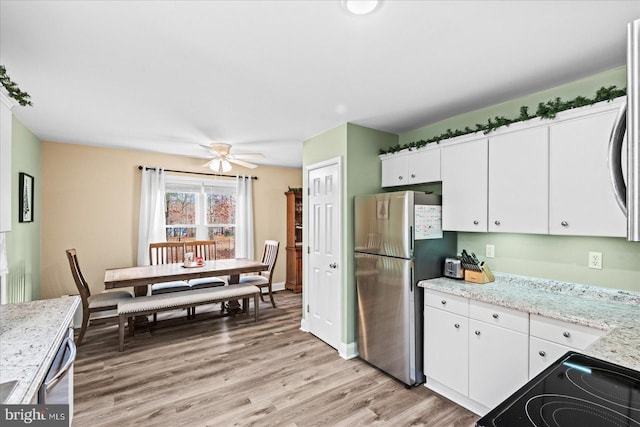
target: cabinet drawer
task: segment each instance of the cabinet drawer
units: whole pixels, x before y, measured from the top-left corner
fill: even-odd
[[[530,336],[536,337],[563,345],[570,347],[577,350],[582,350],[607,332],[601,330],[548,318],[537,315],[531,315]]]
[[[428,306],[441,309],[448,312],[457,314],[469,317],[469,300],[466,298],[437,291],[426,289],[425,292],[425,305]]]
[[[529,380],[541,372],[568,351],[573,350],[569,347],[534,337],[530,337],[529,370]]]
[[[527,334],[529,331],[529,317],[528,313],[522,312],[516,310],[479,301],[471,300],[469,308],[469,317],[481,321],[499,326]]]

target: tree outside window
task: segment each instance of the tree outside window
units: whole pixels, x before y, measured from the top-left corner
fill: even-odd
[[[167,177],[166,188],[166,237],[168,241],[214,240],[216,244],[216,257],[220,259],[235,258],[235,220],[236,192],[234,184],[225,182],[193,180],[187,178]]]

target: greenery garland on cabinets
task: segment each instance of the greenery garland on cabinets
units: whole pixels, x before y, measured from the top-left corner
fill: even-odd
[[[493,118],[489,118],[486,124],[476,124],[473,129],[468,126],[461,130],[459,129],[453,130],[449,129],[440,135],[432,137],[426,140],[415,141],[402,145],[398,144],[387,149],[388,150],[380,149],[379,154],[385,154],[394,153],[406,149],[410,150],[423,147],[431,143],[438,143],[442,140],[477,132],[482,131],[485,135],[502,126],[508,126],[513,123],[525,121],[537,117],[548,119],[552,119],[556,117],[557,113],[567,110],[594,104],[603,101],[610,101],[626,94],[626,88],[620,89],[614,85],[607,87],[602,87],[596,92],[596,96],[592,99],[580,96],[570,101],[562,101],[559,97],[544,103],[539,103],[535,114],[530,116],[527,106],[521,106],[519,117],[510,119],[503,116],[497,116]]]
[[[17,84],[10,79],[6,72],[6,68],[2,65],[0,65],[0,83],[7,91],[9,96],[18,102],[22,106],[32,106],[30,99],[30,95],[26,92],[19,89]]]

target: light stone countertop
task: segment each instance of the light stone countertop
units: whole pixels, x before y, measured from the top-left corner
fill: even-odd
[[[0,305],[0,382],[18,380],[17,384],[5,404],[26,404],[35,403],[39,386],[45,377],[48,369],[73,320],[76,311],[80,303],[80,296],[71,296],[16,304]]]
[[[484,284],[478,284],[442,277],[418,282],[421,287],[514,309],[525,312],[607,331],[605,335],[580,352],[598,358],[636,370],[640,371],[640,293],[551,280],[534,278],[504,273],[494,273],[495,281]]]

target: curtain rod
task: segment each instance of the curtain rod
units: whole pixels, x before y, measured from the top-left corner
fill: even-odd
[[[200,172],[184,171],[180,170],[164,169],[165,172],[170,172],[190,174],[203,175],[210,176],[223,177],[236,178],[236,175],[219,174]],[[154,167],[148,167],[140,165],[138,167],[139,170],[143,170],[143,168],[145,168],[149,170],[156,170],[156,168]],[[255,176],[249,176],[250,179],[254,179],[256,180],[259,178]]]

